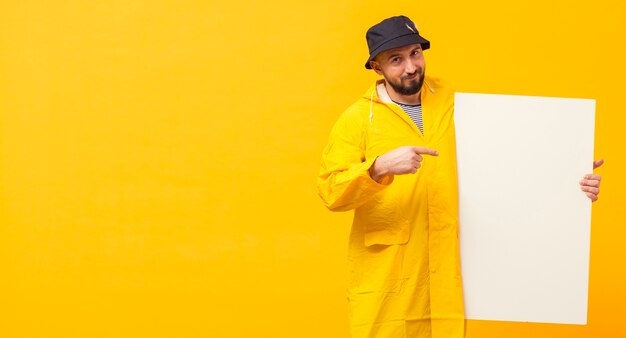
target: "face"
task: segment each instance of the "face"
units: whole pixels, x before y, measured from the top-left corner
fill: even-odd
[[[397,94],[405,96],[411,96],[417,94],[421,89],[424,80],[425,64],[422,48],[420,44],[414,44],[384,51],[377,55],[375,60],[371,61],[370,65],[378,74],[383,76],[387,82]]]

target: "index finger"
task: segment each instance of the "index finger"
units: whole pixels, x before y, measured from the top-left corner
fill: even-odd
[[[413,146],[412,148],[414,152],[418,154],[422,154],[434,156],[438,156],[440,154],[436,150],[424,147],[418,146]]]

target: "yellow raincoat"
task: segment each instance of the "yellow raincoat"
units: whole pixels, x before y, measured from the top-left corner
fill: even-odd
[[[318,183],[318,192],[328,208],[334,211],[355,210],[348,250],[349,277],[347,293],[350,305],[351,333],[354,338],[394,338],[413,337],[455,338],[464,336],[464,315],[458,244],[458,202],[454,126],[453,121],[453,92],[443,86],[440,80],[426,77],[421,93],[424,136],[406,113],[389,99],[381,79],[341,115],[332,130],[328,144],[323,154]],[[369,177],[369,168],[378,156],[396,148],[408,145],[422,146],[438,150],[439,157],[425,156],[418,173],[386,177],[380,184]]]

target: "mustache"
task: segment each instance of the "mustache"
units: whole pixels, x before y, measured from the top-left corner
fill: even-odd
[[[416,71],[410,74],[405,75],[401,77],[402,80],[406,80],[407,79],[412,78],[417,75],[421,75],[422,74],[422,70],[421,68],[417,68]]]

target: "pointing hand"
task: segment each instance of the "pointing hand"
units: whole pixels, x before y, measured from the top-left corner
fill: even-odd
[[[438,151],[420,146],[403,146],[390,151],[378,157],[370,168],[370,175],[375,181],[379,182],[386,176],[392,175],[415,174],[420,167],[423,160],[423,155],[438,156]]]

